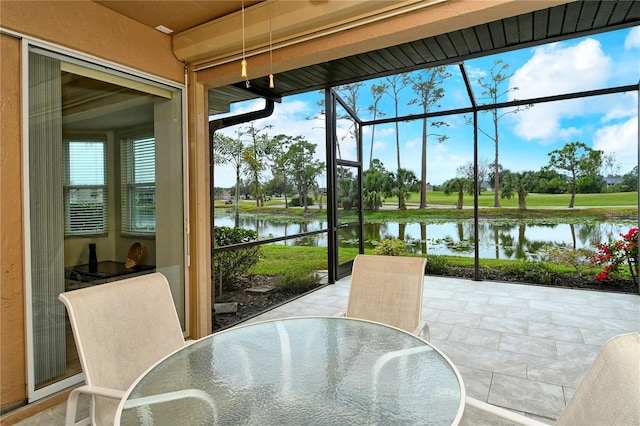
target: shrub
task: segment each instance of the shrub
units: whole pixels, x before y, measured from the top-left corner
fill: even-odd
[[[501,267],[502,273],[519,281],[536,283],[541,284],[550,284],[552,276],[551,271],[548,266],[543,263],[527,261],[515,261],[512,263]]]
[[[219,252],[213,255],[213,266],[215,279],[222,282],[222,288],[230,287],[236,284],[242,276],[246,275],[248,269],[257,264],[262,259],[262,249],[259,245],[254,247],[244,248]],[[258,236],[257,232],[250,230],[240,228],[220,227],[214,227],[214,248],[235,244],[244,243],[257,240]]]
[[[638,281],[638,227],[633,227],[625,234],[620,233],[622,240],[612,241],[608,243],[597,243],[597,252],[592,260],[594,264],[604,266],[604,272],[599,273],[596,277],[596,280],[601,281],[609,280],[613,276],[621,274],[621,268],[625,269],[628,267],[629,274],[636,284]]]
[[[375,243],[374,254],[378,255],[395,256],[400,256],[408,254],[407,246],[406,242],[397,238],[390,238],[379,242]]]
[[[434,255],[429,255],[426,266],[426,271],[425,269],[426,274],[439,275],[447,275],[447,270],[448,272],[449,267],[444,256]]]
[[[314,274],[305,273],[298,271],[289,271],[277,277],[274,286],[280,293],[295,294],[301,294],[310,290],[311,290],[319,285],[321,278],[318,274],[312,273]]]
[[[301,203],[299,198],[297,197],[295,197],[291,199],[289,203],[289,206],[293,207],[297,207],[301,206]],[[307,206],[311,206],[314,204],[313,199],[312,197],[308,196],[307,197]]]
[[[582,273],[586,269],[591,266],[591,259],[593,254],[589,251],[585,249],[573,249],[566,247],[554,247],[547,250],[545,254],[545,260],[551,263],[572,266],[578,273]]]

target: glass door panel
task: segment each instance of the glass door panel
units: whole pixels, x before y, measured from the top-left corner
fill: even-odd
[[[361,248],[363,244],[361,220],[361,184],[360,173],[361,167],[357,166],[338,165],[337,170],[337,177],[336,181],[338,200],[338,205],[336,214],[338,231],[337,242],[338,277],[349,275],[350,273],[353,260],[357,254],[361,252]]]
[[[330,142],[328,148],[334,157],[327,160],[336,164],[331,170],[333,176],[331,180],[333,199],[331,206],[333,210],[330,216],[333,236],[330,240],[330,255],[334,262],[335,279],[350,275],[354,257],[364,251],[363,230],[362,175],[362,153],[361,122],[334,90],[328,92],[327,134]]]
[[[30,402],[82,381],[81,368],[66,312],[58,297],[59,293],[97,285],[154,271],[162,272],[168,279],[180,319],[185,325],[185,267],[182,114],[180,89],[160,85],[160,90],[145,90],[153,83],[127,84],[128,80],[113,69],[114,79],[105,78],[106,72],[88,63],[34,47],[29,54],[29,78],[28,187],[24,189],[29,198],[27,258],[30,302],[28,312],[28,389]],[[132,249],[138,247],[140,256],[132,256]]]

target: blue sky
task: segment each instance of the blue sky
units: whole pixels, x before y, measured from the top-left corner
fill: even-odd
[[[507,114],[499,122],[499,163],[511,171],[537,170],[548,164],[548,153],[573,141],[580,141],[615,158],[614,173],[627,174],[638,162],[638,93],[633,92],[542,104],[516,114]],[[500,101],[530,98],[626,85],[637,85],[640,79],[640,26],[467,61],[464,67],[473,83],[476,100],[482,104],[481,89],[475,84],[479,77],[487,79],[495,60],[500,59],[509,65],[507,73],[512,75],[503,87],[512,89]],[[463,116],[446,116],[438,119],[447,122],[448,126],[428,129],[430,133],[447,135],[447,139],[440,144],[435,136],[429,136],[427,152],[427,182],[439,184],[456,176],[456,169],[473,161],[473,127],[466,124]],[[311,92],[286,98],[276,106],[273,116],[254,123],[258,128],[273,124],[270,135],[284,134],[303,137],[317,145],[316,155],[324,162],[325,151],[324,118],[318,116],[320,108],[316,103],[324,97],[321,93]],[[420,177],[422,120],[400,124],[401,166],[412,170]],[[373,144],[373,158],[380,159],[389,171],[397,168],[395,125],[376,125]],[[452,75],[442,84],[446,94],[440,101],[440,107],[432,110],[466,107],[470,105],[458,67],[450,66],[446,68]],[[355,158],[355,144],[348,132],[349,122],[343,120],[338,123],[339,138],[343,136],[341,151],[343,158]],[[368,108],[371,104],[370,83],[380,84],[379,80],[367,83],[359,89],[358,103],[359,115],[363,120],[372,118]],[[218,188],[234,186],[234,174],[228,166],[215,166],[214,183]],[[481,162],[493,162],[495,147],[493,141],[480,133],[479,142],[479,157]],[[414,95],[408,86],[400,95],[400,115],[421,112],[421,107],[409,104]],[[251,101],[232,106],[231,115],[261,108],[264,101]],[[373,129],[369,125],[364,132],[364,164],[368,165]],[[388,118],[394,114],[392,97],[384,95],[378,107]],[[489,115],[480,113],[479,127],[491,135],[492,125]],[[236,138],[237,126],[221,131]],[[324,186],[324,175],[319,183]],[[603,170],[604,175],[612,170]]]

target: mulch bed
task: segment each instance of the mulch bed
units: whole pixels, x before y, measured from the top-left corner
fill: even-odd
[[[216,294],[215,299],[215,303],[219,303],[238,302],[238,311],[234,314],[213,314],[213,331],[219,331],[234,325],[242,321],[250,318],[289,301],[299,296],[279,292],[275,289],[266,293],[256,293],[245,291],[253,287],[266,287],[271,286],[276,277],[254,275],[246,277],[245,282],[243,282],[233,288],[225,290],[221,296]]]

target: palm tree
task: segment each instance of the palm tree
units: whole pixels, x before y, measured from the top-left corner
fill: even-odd
[[[384,167],[383,163],[379,159],[374,159],[371,164],[370,168],[363,173],[363,196],[364,206],[367,210],[378,211],[383,204],[384,200],[384,196],[390,192],[391,181],[390,174]]]
[[[524,211],[526,208],[526,198],[528,194],[537,184],[534,172],[526,172],[514,173],[507,171],[504,175],[504,180],[501,192],[501,197],[510,199],[517,192],[519,209]]]
[[[458,193],[457,209],[463,209],[463,200],[465,192],[473,194],[473,182],[471,179],[464,177],[457,177],[446,181],[443,185],[444,193],[449,196],[452,193]]]
[[[406,200],[408,200],[411,192],[419,188],[419,181],[413,171],[408,169],[400,168],[395,174],[391,174],[392,189],[390,193],[398,197],[398,210],[406,210]]]

